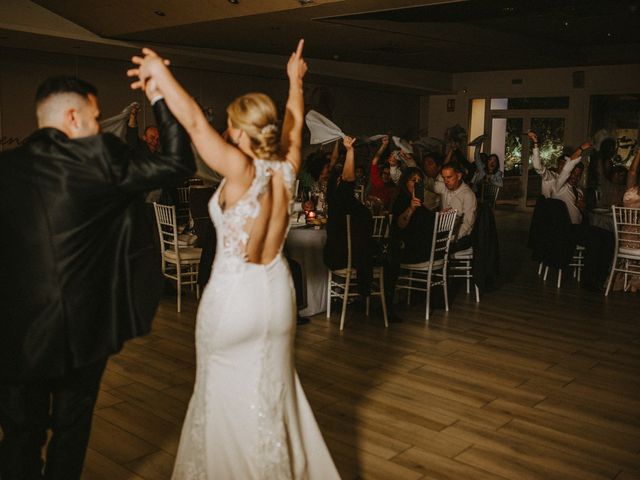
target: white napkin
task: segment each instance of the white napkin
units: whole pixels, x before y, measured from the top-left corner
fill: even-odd
[[[482,134],[477,137],[467,144],[470,146],[478,146],[483,143],[487,136],[486,134]]]
[[[310,110],[305,117],[306,124],[309,129],[311,134],[310,143],[312,145],[319,144],[323,145],[345,137],[345,135],[340,128],[324,116],[314,110]]]
[[[134,102],[129,105],[119,114],[112,117],[107,118],[100,121],[101,131],[104,133],[112,133],[124,140],[125,136],[126,130],[129,114],[133,106],[139,104],[136,102]]]
[[[445,143],[440,139],[433,137],[422,137],[415,143],[424,147],[428,150],[432,152],[437,151],[443,151]]]
[[[369,142],[373,142],[378,140],[386,136],[385,134],[378,134],[368,137],[363,137],[363,140],[368,143]]]
[[[413,154],[413,146],[406,140],[396,136],[393,136],[392,139],[395,145],[403,151],[404,153]]]

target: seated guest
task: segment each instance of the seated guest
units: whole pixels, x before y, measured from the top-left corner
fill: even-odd
[[[465,155],[460,148],[460,144],[456,141],[451,141],[448,145],[443,164],[445,165],[451,162],[456,163],[458,170],[462,173],[464,182],[471,183],[476,171],[476,167],[473,163],[468,161]]]
[[[389,250],[385,267],[385,283],[388,313],[391,321],[401,321],[394,313],[393,300],[394,294],[401,263],[418,263],[428,261],[430,257],[434,227],[435,213],[425,206],[421,198],[423,190],[423,173],[418,167],[410,167],[403,174],[400,180],[398,194],[393,203]]]
[[[392,150],[385,161],[389,165],[390,171],[390,177],[394,184],[398,185],[400,178],[402,174],[403,166],[403,159],[401,150]]]
[[[552,199],[559,199],[565,204],[572,226],[572,243],[585,246],[583,277],[583,287],[597,291],[601,290],[606,279],[614,246],[611,232],[595,227],[590,227],[586,213],[586,203],[585,196],[579,185],[584,169],[584,165],[581,161],[583,153],[591,148],[590,142],[585,142],[575,151],[559,173],[552,191]]]
[[[150,125],[145,128],[142,140],[138,137],[138,128],[137,115],[140,109],[139,104],[134,104],[130,111],[127,125],[126,140],[128,144],[134,147],[138,147],[145,148],[147,152],[153,154],[158,152],[160,145],[158,128],[154,125]]]
[[[440,175],[440,166],[434,154],[428,153],[422,158],[422,166],[425,177],[423,182],[424,186],[424,194],[423,205],[430,210],[437,210],[440,203],[440,196],[435,191],[435,185],[437,181],[442,182],[442,178]]]
[[[618,148],[617,140],[611,137],[601,138],[605,133],[599,132],[595,135],[600,139],[598,149],[594,146],[589,153],[589,164],[587,168],[587,179],[585,192],[587,199],[587,208],[591,208],[600,206],[603,207],[603,197],[607,198],[612,194],[616,195],[608,189],[613,185],[605,185],[605,180],[612,180],[609,177],[612,171]],[[626,179],[620,189],[621,189],[620,198],[624,193]],[[616,203],[616,205],[621,205],[621,203]]]
[[[416,167],[410,167],[403,174],[401,178],[399,192],[393,204],[392,211],[391,235],[392,243],[396,244],[399,250],[399,259],[401,263],[416,263],[428,260],[430,255],[434,224],[435,213],[426,207],[422,201],[423,183],[423,172]]]
[[[627,179],[627,189],[624,194],[623,199],[623,206],[629,208],[640,208],[640,185],[638,179],[640,172],[640,150],[638,150],[629,168]],[[640,235],[629,234],[629,228],[634,228],[633,232],[638,234],[638,227],[627,227],[624,233],[620,233],[623,240],[623,245],[627,248],[636,249],[640,249]],[[633,274],[629,280],[629,288],[632,293],[640,292],[640,276]],[[623,280],[622,275],[618,275],[619,279]]]
[[[382,155],[387,148],[389,141],[388,136],[384,136],[381,140],[381,146],[373,157],[370,169],[370,184],[369,195],[376,197],[381,200],[385,211],[389,211],[393,201],[397,193],[397,185],[391,180],[390,169],[389,165],[385,164],[380,164],[379,161]]]
[[[623,197],[625,193],[627,185],[627,169],[621,165],[613,165],[602,158],[598,158],[597,163],[597,169],[599,180],[599,188],[600,194],[598,204],[599,207],[609,208],[613,205],[621,206],[623,202]]]
[[[480,152],[485,137],[482,137],[480,141],[474,144],[474,156],[472,162],[475,163],[476,171],[473,177],[472,182],[474,189],[478,190],[478,186],[483,183],[490,184],[499,187],[503,187],[503,173],[500,168],[500,164],[498,156],[495,154],[491,154],[486,156]]]
[[[305,307],[304,292],[304,283],[302,267],[297,261],[287,255],[285,255],[290,270],[295,292],[297,316],[296,321],[297,325],[301,325],[308,324],[311,320],[307,317],[300,316],[300,311]]]
[[[532,142],[532,163],[536,172],[540,175],[542,180],[541,189],[541,194],[546,198],[552,198],[552,194],[555,187],[558,174],[562,170],[567,159],[564,155],[559,156],[557,160],[557,171],[553,171],[545,167],[541,162],[537,135],[533,132],[529,131],[528,135]]]
[[[472,246],[472,239],[471,235],[476,217],[477,202],[475,194],[469,186],[462,181],[463,173],[461,167],[455,162],[449,162],[444,165],[441,170],[442,182],[438,181],[435,185],[435,190],[441,197],[441,211],[447,211],[451,209],[457,210],[459,221],[454,243],[453,243],[449,251],[454,252],[466,249]]]
[[[137,117],[140,107],[137,103],[132,106],[129,114],[129,118],[127,124],[126,138],[126,143],[135,148],[143,151],[148,154],[152,154],[159,153],[160,141],[158,128],[154,125],[150,125],[145,128],[142,140],[138,136],[138,124]],[[163,196],[163,189],[157,189],[150,192],[146,195],[145,200],[148,203],[158,202],[168,204],[174,204],[175,200],[168,189]]]
[[[571,221],[575,225],[581,225],[583,222],[583,212],[586,206],[584,194],[579,186],[584,169],[584,165],[581,161],[583,152],[588,151],[591,147],[590,142],[585,142],[574,152],[568,161],[566,161],[562,169],[557,176],[552,192],[552,198],[562,200],[566,205]],[[578,239],[583,235],[578,231]]]
[[[326,228],[327,236],[323,258],[327,267],[332,270],[346,268],[348,255],[347,244],[346,215],[351,215],[352,264],[357,273],[358,292],[363,296],[369,296],[372,278],[373,256],[376,246],[375,242],[372,237],[373,221],[371,212],[354,197],[355,179],[355,157],[353,149],[354,138],[348,136],[343,139],[343,143],[347,151],[343,168],[336,166],[331,173],[327,187],[328,219]]]
[[[321,150],[311,154],[306,158],[305,163],[299,175],[300,185],[300,191],[304,193],[308,199],[310,192],[322,192],[326,194],[327,188],[327,184],[331,170],[337,162],[339,154],[339,142],[336,141],[330,156],[325,152]]]

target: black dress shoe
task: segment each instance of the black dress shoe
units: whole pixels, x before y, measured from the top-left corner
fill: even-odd
[[[299,325],[304,325],[310,323],[310,319],[307,317],[303,317],[299,315],[298,315],[296,320],[296,324]]]

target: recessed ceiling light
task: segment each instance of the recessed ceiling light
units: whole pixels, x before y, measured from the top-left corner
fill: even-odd
[[[156,10],[155,12],[154,10],[154,14],[156,14],[158,16],[162,17],[166,16],[165,12],[164,12],[160,10]]]
[[[239,4],[239,0],[228,0],[228,2],[234,5],[235,5]]]

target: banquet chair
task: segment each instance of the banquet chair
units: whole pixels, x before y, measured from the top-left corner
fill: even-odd
[[[163,205],[153,202],[161,248],[162,270],[163,276],[175,281],[177,285],[177,312],[181,313],[181,294],[183,285],[189,285],[193,291],[195,285],[197,299],[199,295],[198,274],[202,249],[188,246],[184,247],[179,246],[176,212],[175,206]]]
[[[391,221],[391,215],[373,215],[373,230],[372,237],[376,239],[381,239],[388,238],[389,234],[390,227]]]
[[[532,250],[532,259],[538,263],[538,269],[537,274],[541,277],[544,266],[544,258],[546,250],[546,245],[548,241],[550,224],[548,217],[546,197],[540,194],[537,198],[530,224],[527,243],[527,247]]]
[[[574,253],[568,266],[569,268],[573,268],[573,279],[574,277],[579,283],[581,280],[582,271],[584,267],[584,256],[586,248],[581,245],[576,245],[576,249]],[[563,274],[563,269],[558,269],[557,278],[557,288],[561,287],[562,276]],[[544,269],[543,281],[546,281],[548,275],[549,267],[547,264]],[[539,276],[542,269],[543,262],[540,262],[539,267],[538,274]]]
[[[191,219],[189,207],[190,201],[190,187],[178,187],[177,190],[177,196],[176,209],[177,221],[178,225],[191,226]]]
[[[388,253],[389,245],[390,228],[393,216],[393,214],[389,214],[385,215],[372,215],[373,222],[372,237],[375,240],[378,247],[377,257],[374,257],[374,262],[376,258],[380,261],[385,258]],[[370,297],[368,297],[366,301],[366,313],[369,314],[370,302]]]
[[[356,186],[354,190],[354,194],[355,196],[358,200],[359,201],[364,204],[365,202],[364,186]]]
[[[357,286],[357,272],[353,266],[352,261],[351,215],[346,215],[347,245],[347,264],[345,268],[334,270],[328,269],[327,300],[326,317],[330,319],[331,311],[331,298],[341,298],[342,304],[340,323],[340,330],[343,331],[345,321],[347,304],[350,297],[355,297],[360,295],[352,289]],[[388,327],[388,322],[384,284],[384,267],[380,266],[374,266],[372,288],[370,296],[380,296],[385,327]],[[366,315],[369,316],[369,298],[367,298],[366,307]]]
[[[557,199],[545,199],[543,215],[539,222],[544,223],[544,229],[541,233],[541,238],[538,246],[539,254],[538,259],[544,266],[543,282],[547,279],[549,268],[554,268],[558,270],[557,288],[560,288],[564,271],[568,268],[574,267],[574,276],[580,280],[582,270],[585,247],[576,244],[574,228],[565,203]],[[538,272],[542,269],[539,265]]]
[[[410,302],[410,292],[413,290],[426,292],[426,310],[425,319],[429,321],[430,309],[430,296],[432,287],[441,285],[444,291],[445,311],[449,310],[448,302],[447,279],[448,255],[450,243],[457,213],[456,209],[441,213],[436,213],[434,230],[429,260],[420,263],[400,265],[401,273],[397,280],[396,290],[407,290],[407,297]],[[438,276],[439,280],[434,281],[434,277]]]
[[[466,293],[470,294],[470,285],[473,278],[472,268],[474,251],[472,246],[469,248],[452,253],[449,258],[449,270],[454,273],[449,274],[449,278],[464,278],[466,281]],[[474,283],[475,295],[476,299],[476,303],[480,303],[479,287]]]
[[[640,209],[634,208],[612,206],[614,225],[615,247],[614,256],[608,281],[604,296],[608,296],[611,284],[616,272],[624,273],[624,290],[626,291],[629,286],[629,275],[640,276]]]
[[[501,188],[493,184],[481,183],[480,199],[480,203],[486,204],[493,208],[494,208],[500,189]]]

